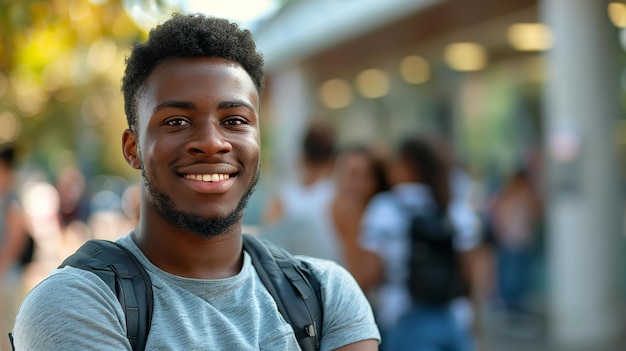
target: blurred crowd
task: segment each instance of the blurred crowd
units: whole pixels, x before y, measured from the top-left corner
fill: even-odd
[[[350,271],[370,299],[383,335],[381,350],[468,350],[485,349],[485,328],[492,328],[483,316],[487,310],[499,327],[523,337],[536,338],[538,333],[529,322],[531,316],[540,313],[540,262],[542,254],[542,203],[539,194],[537,158],[530,158],[513,168],[509,173],[488,179],[479,179],[459,162],[449,141],[437,135],[411,135],[386,149],[377,144],[361,143],[345,144],[338,139],[330,126],[314,121],[303,134],[297,178],[280,184],[265,202],[263,219],[258,228],[259,235],[284,247],[293,253],[308,255],[334,260]],[[453,300],[443,308],[411,308],[413,302],[406,288],[407,266],[410,245],[406,237],[406,207],[421,211],[444,212],[449,216],[458,234],[454,242],[454,249],[458,252],[469,286],[466,297]]]
[[[4,334],[11,328],[20,302],[25,295],[83,243],[92,238],[114,240],[125,234],[134,227],[139,213],[138,187],[117,176],[100,176],[87,179],[76,165],[69,163],[60,167],[58,173],[50,176],[41,171],[18,162],[18,150],[6,145],[0,152],[0,202],[1,206],[0,221],[0,269],[0,328]],[[9,350],[8,339],[0,336],[0,350]]]
[[[396,146],[387,148],[367,143],[344,144],[330,125],[315,120],[303,134],[298,167],[298,178],[284,182],[271,191],[263,190],[263,212],[250,231],[286,248],[293,253],[331,259],[350,271],[370,299],[385,340],[393,340],[393,328],[408,308],[396,286],[405,274],[401,262],[407,246],[396,240],[400,232],[396,219],[403,212],[389,204],[394,196],[410,205],[425,206],[432,205],[449,213],[460,234],[454,245],[464,256],[463,264],[468,273],[471,288],[464,303],[454,302],[451,318],[468,336],[469,343],[480,344],[481,334],[480,310],[486,306],[503,311],[506,317],[533,313],[532,295],[534,289],[542,210],[536,179],[536,169],[523,163],[503,179],[477,179],[458,162],[448,141],[433,135],[413,136]],[[0,202],[2,210],[0,217],[0,302],[0,330],[10,330],[16,311],[23,296],[88,239],[95,238],[113,240],[124,235],[135,226],[139,212],[139,187],[118,176],[86,177],[74,163],[63,166],[51,177],[30,168],[16,165],[16,151],[6,146],[0,154]],[[423,163],[406,162],[428,156]],[[382,350],[393,349],[383,341]],[[3,339],[0,350],[8,346]]]

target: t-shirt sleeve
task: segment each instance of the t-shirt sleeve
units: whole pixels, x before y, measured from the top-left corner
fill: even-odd
[[[324,311],[322,328],[321,351],[333,350],[355,342],[371,339],[380,340],[380,334],[374,318],[370,304],[363,292],[354,279],[346,269],[331,261],[311,259],[316,270],[315,274],[320,278],[322,289],[323,311]]]
[[[459,251],[468,251],[473,249],[480,245],[482,237],[481,236],[479,219],[477,215],[465,201],[457,201],[452,202],[449,207],[449,214],[453,224],[457,230],[458,234],[454,242],[455,248]]]
[[[26,296],[19,309],[13,331],[15,350],[43,351],[56,350],[97,350],[101,351],[112,350],[131,350],[131,346],[126,337],[126,329],[124,323],[124,313],[114,294],[100,278],[90,272],[71,267],[67,267],[56,271],[39,284]]]
[[[366,208],[361,224],[362,229],[359,236],[359,245],[366,250],[376,253],[384,257],[384,248],[389,244],[390,238],[394,237],[403,232],[402,224],[403,226],[402,215],[393,204],[392,200],[389,194],[385,193],[378,193],[370,202]]]

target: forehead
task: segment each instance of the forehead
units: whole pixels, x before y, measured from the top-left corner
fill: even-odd
[[[205,99],[210,97],[219,98],[234,98],[247,99],[253,106],[258,107],[259,99],[255,84],[249,74],[236,62],[221,58],[203,57],[196,57],[192,58],[178,58],[169,60],[157,65],[147,79],[138,99],[146,98],[159,100],[175,98],[188,99],[200,98]]]

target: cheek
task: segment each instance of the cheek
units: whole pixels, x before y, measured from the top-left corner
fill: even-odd
[[[246,156],[247,159],[252,160],[260,160],[261,149],[260,140],[257,132],[256,134],[252,135],[241,140],[240,145],[242,145],[242,151]]]

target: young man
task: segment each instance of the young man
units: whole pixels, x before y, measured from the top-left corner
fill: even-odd
[[[123,134],[123,155],[130,166],[141,172],[140,218],[136,229],[118,241],[135,255],[150,275],[154,293],[153,317],[146,350],[299,350],[293,330],[282,317],[273,298],[264,286],[252,264],[249,253],[242,249],[242,212],[258,178],[260,157],[259,106],[263,75],[262,60],[250,33],[225,20],[195,15],[176,15],[151,31],[147,42],[134,46],[128,59],[122,87],[129,127]],[[127,339],[124,312],[114,293],[92,272],[66,266],[54,272],[28,295],[21,306],[13,333],[16,350],[131,350]],[[333,262],[301,257],[310,262],[322,286],[323,318],[321,350],[377,350],[379,335],[368,303],[351,276]]]

